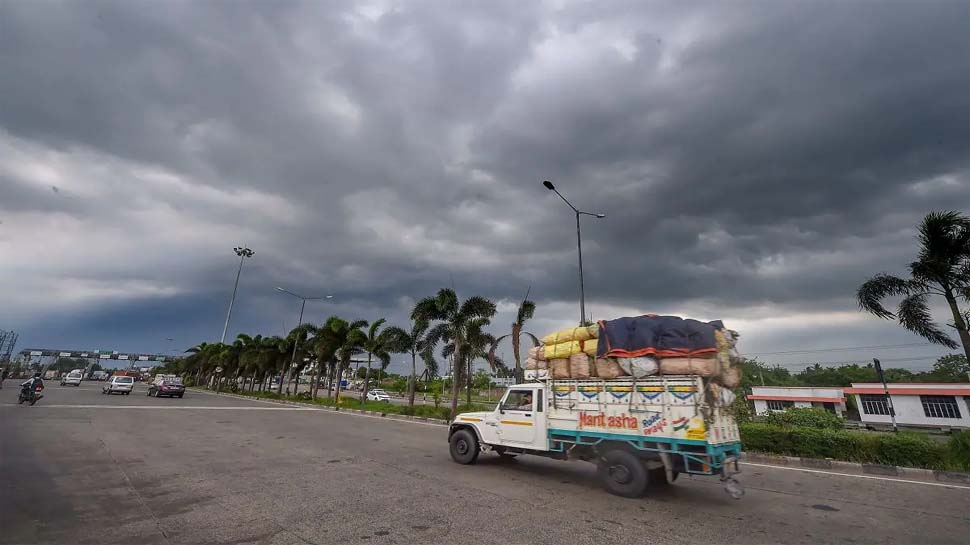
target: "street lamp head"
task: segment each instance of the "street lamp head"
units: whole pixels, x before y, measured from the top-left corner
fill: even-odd
[[[554,192],[555,188],[551,181],[545,180],[547,181],[543,181],[543,185],[549,190],[553,190]]]
[[[595,214],[596,219],[597,218],[602,219],[606,217],[606,214],[600,213]]]
[[[327,295],[326,294],[325,299],[332,299],[333,297],[333,295]]]
[[[243,257],[252,257],[255,252],[247,247],[234,247],[234,251],[238,256]]]
[[[286,292],[285,288],[279,287],[274,288],[278,291],[282,292]]]

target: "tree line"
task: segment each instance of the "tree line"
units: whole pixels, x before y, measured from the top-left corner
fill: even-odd
[[[849,364],[836,367],[827,367],[817,363],[798,372],[793,372],[785,367],[768,364],[755,360],[749,359],[742,362],[742,389],[749,391],[751,386],[829,386],[848,387],[854,382],[879,382],[878,376],[873,364]],[[970,381],[970,365],[964,355],[952,354],[939,358],[930,370],[920,372],[899,368],[884,368],[884,374],[887,382],[914,382],[933,383],[937,382],[954,383]]]
[[[510,373],[505,362],[494,354],[497,343],[506,337],[512,337],[516,370],[521,368],[518,336],[525,321],[532,317],[536,305],[527,299],[521,303],[512,334],[497,338],[486,330],[496,312],[495,303],[483,297],[474,296],[462,301],[453,289],[443,288],[435,295],[421,299],[412,310],[409,324],[404,327],[390,325],[382,318],[374,321],[345,319],[334,315],[319,325],[308,323],[295,328],[284,337],[241,334],[231,343],[202,343],[187,350],[188,356],[166,363],[158,372],[177,374],[196,384],[215,384],[219,387],[227,382],[242,379],[242,388],[261,389],[269,379],[281,378],[276,385],[278,395],[282,394],[284,385],[298,379],[301,370],[310,369],[311,397],[316,399],[321,382],[326,386],[328,399],[340,400],[341,380],[356,357],[367,356],[361,400],[367,396],[373,365],[379,373],[383,373],[390,363],[392,354],[410,355],[411,368],[408,380],[408,406],[413,407],[418,378],[417,361],[421,359],[425,368],[424,378],[429,381],[438,375],[440,368],[437,359],[439,355],[449,361],[452,372],[451,412],[455,413],[462,384],[466,386],[466,402],[471,403],[473,361],[486,358],[493,372]]]

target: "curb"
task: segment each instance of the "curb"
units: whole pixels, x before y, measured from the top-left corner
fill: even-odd
[[[261,398],[231,393],[232,392],[217,392],[207,391],[207,393],[229,397],[248,400],[255,400],[264,402],[308,408],[333,412],[343,412],[371,416],[380,417],[392,420],[414,421],[435,424],[444,426],[448,426],[448,421],[427,417],[416,416],[355,409],[347,409],[317,404],[267,398]]]
[[[819,459],[784,456],[742,451],[742,460],[773,465],[811,468],[816,469],[831,469],[860,474],[899,477],[956,484],[970,484],[970,473],[936,470],[877,464],[848,462],[829,459]]]

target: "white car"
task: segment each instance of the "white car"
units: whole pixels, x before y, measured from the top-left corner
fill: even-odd
[[[60,382],[61,386],[71,385],[76,386],[80,386],[83,376],[83,370],[76,369],[66,374],[62,375]]]
[[[366,396],[366,401],[371,401],[390,402],[390,397],[384,390],[380,389],[372,389],[374,390],[369,390]]]
[[[125,395],[129,395],[132,392],[134,383],[134,378],[130,376],[112,376],[102,388],[102,393],[105,394],[121,393]]]

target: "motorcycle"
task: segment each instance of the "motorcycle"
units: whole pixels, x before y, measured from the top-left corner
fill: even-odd
[[[21,388],[18,404],[23,404],[26,400],[32,406],[44,396],[40,392],[44,389],[43,385],[39,385],[29,390]]]

